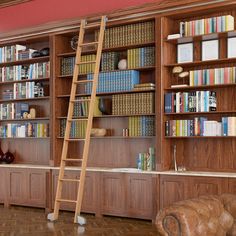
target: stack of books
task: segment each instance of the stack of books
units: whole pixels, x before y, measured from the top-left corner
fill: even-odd
[[[9,100],[13,99],[14,95],[13,94],[13,90],[11,89],[6,89],[8,90],[4,90],[2,96],[3,100]]]
[[[137,168],[140,170],[147,171],[151,171],[155,170],[155,152],[153,147],[150,147],[147,153],[139,153],[137,159]]]
[[[132,89],[136,91],[149,90],[155,90],[155,84],[153,83],[144,83],[140,84],[136,84],[134,85],[134,89]]]
[[[123,115],[146,114],[150,114],[154,113],[154,93],[150,92],[151,93],[126,94],[122,94],[112,95],[112,114],[115,115]]]

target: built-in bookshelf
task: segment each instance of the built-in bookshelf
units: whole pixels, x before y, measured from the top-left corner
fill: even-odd
[[[92,167],[108,167],[106,157],[112,155],[114,160],[114,167],[127,167],[138,168],[137,159],[140,153],[145,153],[150,147],[155,149],[155,76],[155,48],[154,21],[153,19],[142,22],[138,22],[116,26],[106,29],[104,44],[101,61],[98,87],[97,90],[97,114],[94,114],[93,128],[101,128],[106,129],[106,135],[103,137],[92,137],[92,147],[95,151],[101,140],[111,143],[110,146],[114,145],[125,150],[121,157],[119,153],[113,153],[108,147],[108,153],[105,154],[99,151],[96,160],[90,157],[88,165]],[[55,117],[56,129],[54,133],[54,137],[58,149],[54,154],[54,163],[59,164],[62,147],[66,117],[67,113],[70,89],[75,59],[75,53],[70,46],[70,40],[77,32],[55,36],[55,43],[62,46],[58,46],[56,53],[56,64],[58,67],[56,72],[57,90],[55,91],[56,107],[64,107],[57,110]],[[82,126],[82,121],[72,122],[71,138],[83,138],[86,126],[86,121]],[[81,65],[79,79],[92,79],[93,66],[89,64]],[[82,102],[74,109],[74,117],[78,118],[87,116],[88,106],[88,102]],[[76,98],[86,98],[91,92],[91,83],[78,88]],[[94,59],[95,51],[93,48],[86,48],[82,55],[82,60],[87,61]],[[96,40],[97,34],[97,30],[87,34],[85,40],[90,41]],[[82,143],[72,143],[68,155],[73,155],[72,149],[81,149]],[[103,111],[98,110],[102,105],[106,106]],[[123,140],[126,140],[127,145],[123,145]],[[127,157],[126,161],[119,161]],[[155,169],[153,164],[151,170]],[[122,66],[122,61],[126,64]],[[134,148],[138,144],[139,148]],[[121,35],[118,41],[118,35]]]
[[[199,170],[220,171],[228,166],[227,170],[231,172],[230,161],[234,152],[236,128],[236,117],[234,100],[236,95],[235,88],[235,58],[232,57],[228,58],[227,46],[228,42],[228,38],[235,37],[235,11],[210,12],[212,13],[207,12],[200,15],[185,14],[184,18],[178,14],[168,17],[162,18],[162,23],[165,28],[163,32],[163,53],[164,59],[162,67],[163,88],[162,95],[164,99],[163,105],[164,112],[162,116],[164,121],[163,128],[163,151],[165,155],[171,157],[162,160],[163,167],[170,169],[174,168],[173,157],[175,156],[178,165],[186,167],[187,170]],[[217,40],[219,53],[217,59],[213,59],[205,60],[203,56],[204,51],[202,43],[210,40]],[[217,144],[227,149],[218,150],[217,157],[219,161],[214,165],[215,153],[206,151]],[[185,56],[187,58],[180,58],[181,54],[179,45],[187,45],[187,50],[192,45],[193,51],[189,50]],[[186,59],[187,62],[177,62]],[[203,156],[208,160],[204,161]],[[207,53],[210,54],[210,48]],[[227,150],[227,154],[223,151]]]
[[[49,165],[50,155],[50,108],[50,55],[40,55],[34,56],[34,54],[44,48],[49,48],[49,37],[33,37],[25,41],[20,40],[6,45],[0,45],[0,90],[1,94],[0,99],[0,129],[1,147],[3,151],[9,150],[14,154],[15,158],[14,163]],[[29,150],[29,155],[22,156],[22,149]],[[38,158],[40,150],[43,150],[40,158]]]

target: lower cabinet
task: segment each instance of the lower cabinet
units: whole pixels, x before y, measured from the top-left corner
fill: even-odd
[[[6,177],[5,175],[6,171],[5,168],[0,168],[0,177],[1,175],[0,182],[0,203],[4,203],[7,196],[7,192],[5,186],[6,186],[5,181]]]
[[[103,173],[101,180],[101,213],[103,214],[116,215],[130,217],[135,217],[145,219],[153,219],[156,211],[157,205],[155,199],[157,198],[156,193],[154,190],[156,183],[156,176],[145,174],[111,173]]]
[[[98,177],[96,177],[100,175],[94,172],[87,172],[86,174],[85,187],[83,196],[82,209],[80,209],[84,212],[92,213],[96,213],[97,207],[98,195],[97,190],[98,192]],[[74,182],[63,182],[62,196],[61,197],[62,199],[75,200],[76,200],[77,196],[78,187],[78,183]],[[52,188],[53,192],[52,197],[53,207],[54,205],[54,201],[55,199],[58,180],[58,175],[59,171],[55,170],[57,171],[53,171],[52,178]],[[72,179],[79,179],[80,172],[78,171],[66,171],[65,176],[65,178]],[[73,203],[61,203],[60,205],[60,209],[69,210],[75,210],[75,204]]]
[[[12,204],[30,206],[38,207],[42,207],[46,208],[47,206],[46,202],[47,198],[47,190],[46,192],[47,184],[47,176],[49,172],[42,170],[33,169],[11,168],[6,168],[4,171],[6,172],[4,176],[5,176],[5,185],[4,187],[6,196],[5,200],[6,204]]]
[[[186,199],[194,198],[198,197],[202,195],[208,195],[213,194],[217,195],[230,192],[229,184],[230,182],[228,178],[210,177],[202,177],[188,176],[166,175],[160,175],[160,208],[168,206],[175,202]],[[230,185],[234,184],[235,194],[236,192],[236,180]]]

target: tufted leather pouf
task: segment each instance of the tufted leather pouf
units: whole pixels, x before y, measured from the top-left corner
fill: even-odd
[[[165,236],[217,236],[236,235],[231,233],[236,232],[236,225],[234,222],[236,215],[236,196],[227,194],[219,196],[208,195],[210,196],[202,196],[198,198],[177,202],[172,205],[161,210],[158,214],[156,220],[156,224],[159,234]]]

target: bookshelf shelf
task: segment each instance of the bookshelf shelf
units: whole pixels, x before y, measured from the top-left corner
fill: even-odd
[[[18,83],[35,82],[47,81],[49,80],[48,76],[47,78],[30,79],[21,80],[17,80],[11,81],[0,82],[0,86],[3,85],[13,84]]]
[[[27,101],[31,101],[40,100],[38,101],[43,100],[48,100],[51,98],[48,96],[43,96],[45,97],[40,97],[28,98],[14,99],[4,100],[0,100],[0,103],[15,102]]]
[[[141,47],[150,46],[154,46],[155,44],[154,40],[153,42],[149,42],[137,44],[132,44],[124,46],[120,46],[107,48],[103,48],[102,50],[103,52],[118,51],[123,51],[128,49]],[[75,52],[68,52],[66,53],[60,53],[56,55],[59,57],[70,57],[75,56]],[[96,52],[96,50],[87,50],[89,51],[84,51],[83,54],[91,54]]]
[[[31,64],[35,63],[44,62],[50,61],[49,60],[50,57],[48,56],[44,56],[46,57],[40,57],[28,59],[22,60],[20,60],[9,62],[0,63],[0,67],[4,67],[8,66],[19,65]]]
[[[152,113],[148,114],[137,114],[121,115],[106,115],[98,116],[94,116],[94,119],[107,118],[123,117],[138,116],[155,116],[155,113]],[[57,117],[57,119],[65,119],[68,117],[64,116],[60,116],[62,117]],[[81,119],[85,118],[87,117],[81,117]],[[74,118],[76,118],[75,116]]]
[[[221,39],[222,38],[235,37],[236,35],[236,31],[227,31],[223,32],[213,33],[209,34],[199,35],[188,37],[182,37],[174,39],[165,39],[164,41],[168,43],[175,44],[188,43],[193,42],[197,42],[207,40]]]
[[[134,93],[151,92],[155,92],[155,89],[150,89],[152,90],[140,90],[136,91],[138,90],[128,91],[115,92],[103,93],[97,93],[97,96],[110,96],[116,94],[125,94]],[[58,95],[57,98],[69,98],[70,95],[66,95],[68,94],[64,95]],[[91,96],[88,94],[76,94],[76,97]]]
[[[232,139],[236,138],[236,136],[167,136],[164,138],[171,139]]]
[[[154,136],[131,136],[133,137],[129,136],[127,137],[121,136],[111,136],[95,137],[91,136],[91,139],[151,139],[156,137]],[[59,139],[64,139],[64,137],[56,137]]]
[[[188,67],[203,66],[214,65],[218,65],[230,63],[236,63],[236,58],[225,58],[216,60],[202,61],[197,61],[186,63],[177,63],[169,64],[165,64],[166,67],[173,67],[177,66]]]
[[[28,119],[4,119],[0,120],[0,122],[22,122],[33,121],[48,120],[51,118],[47,117],[37,117],[39,118],[34,118],[30,119],[26,118]]]
[[[165,113],[166,116],[179,115],[209,115],[213,114],[211,115],[216,114],[232,114],[236,113],[236,110],[230,110],[228,111],[218,111],[202,112],[188,112],[172,113]]]
[[[187,90],[185,91],[196,90],[202,90],[214,88],[212,89],[218,89],[232,87],[236,87],[236,83],[230,83],[228,84],[224,84],[208,85],[192,86],[177,87],[173,88],[167,88],[164,90],[169,91],[183,91]]]
[[[133,70],[144,71],[155,70],[155,66],[149,66],[145,67],[141,67],[129,69],[125,69],[125,71],[128,70]],[[65,78],[72,79],[73,75],[59,75],[58,78]],[[101,71],[100,72],[100,73],[111,72],[121,71],[123,70],[118,70],[117,68],[117,70]],[[78,76],[87,76],[85,75],[90,74],[92,73],[87,73],[85,74],[81,74]]]

